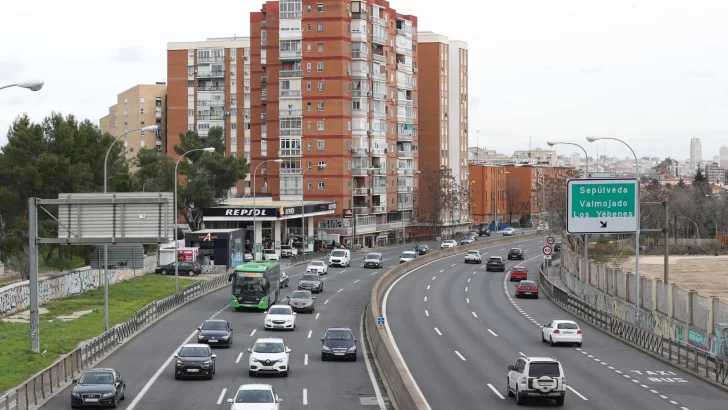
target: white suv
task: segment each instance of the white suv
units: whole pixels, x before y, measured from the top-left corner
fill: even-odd
[[[443,249],[453,248],[457,246],[457,242],[454,240],[447,240],[443,241],[440,248]]]
[[[516,365],[508,365],[507,388],[507,396],[515,398],[517,404],[522,405],[527,398],[536,398],[551,399],[555,400],[558,406],[563,406],[566,392],[566,380],[563,369],[559,361],[551,357],[528,357],[522,356],[517,360]]]
[[[291,349],[286,346],[282,338],[261,338],[256,340],[254,347],[247,350],[251,353],[249,359],[249,376],[253,377],[259,374],[280,374],[287,378],[289,371],[289,356]]]

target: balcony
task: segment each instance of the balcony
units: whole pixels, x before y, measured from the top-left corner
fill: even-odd
[[[409,30],[402,29],[398,28],[397,30],[396,28],[396,34],[400,36],[407,37],[411,37],[411,31]]]
[[[351,148],[352,156],[367,156],[368,154],[368,149],[364,148]]]
[[[386,100],[387,98],[387,97],[386,93],[384,93],[374,92],[373,95],[374,99],[379,100]]]
[[[366,90],[353,90],[352,93],[352,97],[367,97],[371,96],[371,92]]]
[[[405,158],[409,157],[409,158],[413,157],[414,152],[411,150],[398,150],[397,153],[397,157],[405,157]]]
[[[300,11],[280,11],[279,14],[279,19],[301,19],[302,17],[302,12]]]
[[[376,186],[372,188],[372,193],[375,194],[386,194],[387,192],[387,187],[385,186]]]
[[[367,59],[368,57],[368,51],[364,50],[355,50],[351,52],[351,58],[354,59]]]
[[[261,100],[263,101],[267,101],[267,93],[261,93]]]
[[[397,69],[404,72],[411,73],[413,72],[413,67],[411,64],[407,64],[403,62],[397,62]]]
[[[404,99],[398,98],[397,100],[397,104],[401,106],[413,106],[413,100]]]
[[[413,193],[414,191],[414,187],[410,186],[398,186],[397,189],[397,193]]]
[[[197,63],[199,64],[220,63],[224,62],[226,57],[222,56],[216,56],[214,57],[198,57],[197,59]]]
[[[157,107],[155,111],[156,118],[161,118],[162,116],[162,109]]]
[[[354,207],[354,212],[358,215],[364,215],[369,214],[369,209],[368,207],[356,206],[358,207]]]
[[[406,203],[398,203],[398,209],[402,210],[406,210],[413,209],[414,204],[410,202]]]
[[[368,73],[364,71],[356,69],[350,72],[351,77],[356,78],[366,78],[368,77]]]
[[[261,83],[267,83],[267,77],[266,75],[262,75],[261,78]]]
[[[290,148],[286,149],[280,149],[279,152],[279,156],[301,156],[302,154],[302,149],[300,148]]]
[[[414,168],[407,168],[399,167],[397,170],[397,174],[400,176],[410,176],[414,175]]]
[[[354,167],[351,171],[352,175],[355,176],[367,176],[369,171],[365,168],[360,168],[362,167],[357,168],[358,166],[359,165],[354,165]]]
[[[387,45],[387,38],[388,37],[384,36],[373,34],[372,36],[372,40],[375,44],[376,43],[383,45]]]
[[[366,11],[362,11],[358,12],[352,12],[351,14],[351,18],[354,19],[360,19],[367,20],[368,18],[368,12]]]
[[[373,60],[382,63],[386,63],[386,56],[382,54],[376,54],[375,52],[372,56]]]
[[[225,76],[225,71],[223,70],[215,70],[217,71],[198,72],[197,74],[197,78],[224,78]]]
[[[203,106],[208,107],[206,106],[219,107],[224,107],[224,101],[222,100],[197,100],[196,105],[199,106]]]
[[[386,113],[382,112],[374,111],[371,112],[373,118],[386,119]]]
[[[203,114],[201,115],[197,115],[197,117],[196,117],[198,121],[222,120],[226,119],[224,114],[215,115]]]
[[[412,123],[414,118],[413,119],[413,114],[406,114],[404,115],[398,115],[397,117],[397,121],[401,123]]]
[[[302,168],[280,168],[280,174],[288,174],[286,175],[295,174],[301,174],[302,172]]]
[[[280,128],[279,131],[279,136],[302,136],[302,128]]]
[[[399,54],[407,56],[412,56],[412,51],[411,47],[407,47],[399,46],[400,45],[396,46],[396,53]]]
[[[375,214],[382,214],[387,213],[387,207],[385,206],[381,206],[373,206],[372,209],[372,213]]]
[[[386,154],[386,149],[384,148],[372,148],[371,151],[372,155],[379,156],[387,155]]]
[[[198,86],[197,89],[198,92],[203,91],[220,92],[224,92],[225,90],[225,86]]]
[[[374,167],[372,174],[377,175],[386,175],[387,173],[387,172],[386,168]]]
[[[303,188],[280,188],[279,193],[281,195],[303,195]]]
[[[281,70],[279,73],[279,77],[282,78],[290,78],[303,77],[303,71],[301,70]]]
[[[353,189],[353,194],[356,195],[367,195],[369,192],[370,187],[357,187]]]
[[[367,109],[355,108],[353,109],[352,110],[352,115],[355,117],[360,117],[364,116],[365,118],[368,114],[368,110]]]
[[[302,90],[280,90],[279,95],[280,98],[300,98],[302,95]]]
[[[385,19],[377,17],[372,16],[372,20],[373,24],[375,24],[386,27],[386,23]]]
[[[279,50],[279,60],[300,60],[302,57],[302,50]]]
[[[373,80],[386,81],[386,73],[377,72],[373,72],[372,75]]]
[[[302,117],[303,110],[301,109],[280,109],[279,112],[279,117],[283,118],[286,117]]]

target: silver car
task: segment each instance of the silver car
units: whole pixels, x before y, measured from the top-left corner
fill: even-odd
[[[319,274],[315,273],[305,273],[301,278],[298,284],[298,290],[309,290],[314,293],[319,293],[323,291],[323,282]]]
[[[315,310],[315,299],[317,298],[312,295],[311,291],[305,290],[297,290],[292,293],[288,298],[288,304],[294,312],[305,311],[312,314]]]

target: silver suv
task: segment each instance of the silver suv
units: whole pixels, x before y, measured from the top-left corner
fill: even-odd
[[[507,388],[507,396],[515,398],[517,404],[522,405],[527,398],[531,398],[550,399],[555,400],[557,406],[563,406],[564,404],[566,389],[566,380],[563,369],[559,361],[552,357],[528,357],[522,356],[517,360],[516,365],[508,365]]]

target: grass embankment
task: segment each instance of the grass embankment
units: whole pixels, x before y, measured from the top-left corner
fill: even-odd
[[[0,321],[0,390],[0,394],[20,384],[36,373],[47,367],[61,356],[74,350],[79,342],[90,339],[104,332],[104,294],[103,287],[77,296],[42,304],[49,312],[40,316],[40,354],[32,353],[30,349],[30,334],[29,323],[9,323]],[[134,297],[134,286],[132,280],[109,286],[109,322],[111,326],[127,321],[135,315],[137,310],[152,302],[174,294],[175,286],[173,277],[164,277],[159,275],[149,274],[136,279],[136,297]],[[56,317],[93,309],[93,312],[69,322],[63,322]],[[180,278],[180,288],[198,280],[194,279]]]

